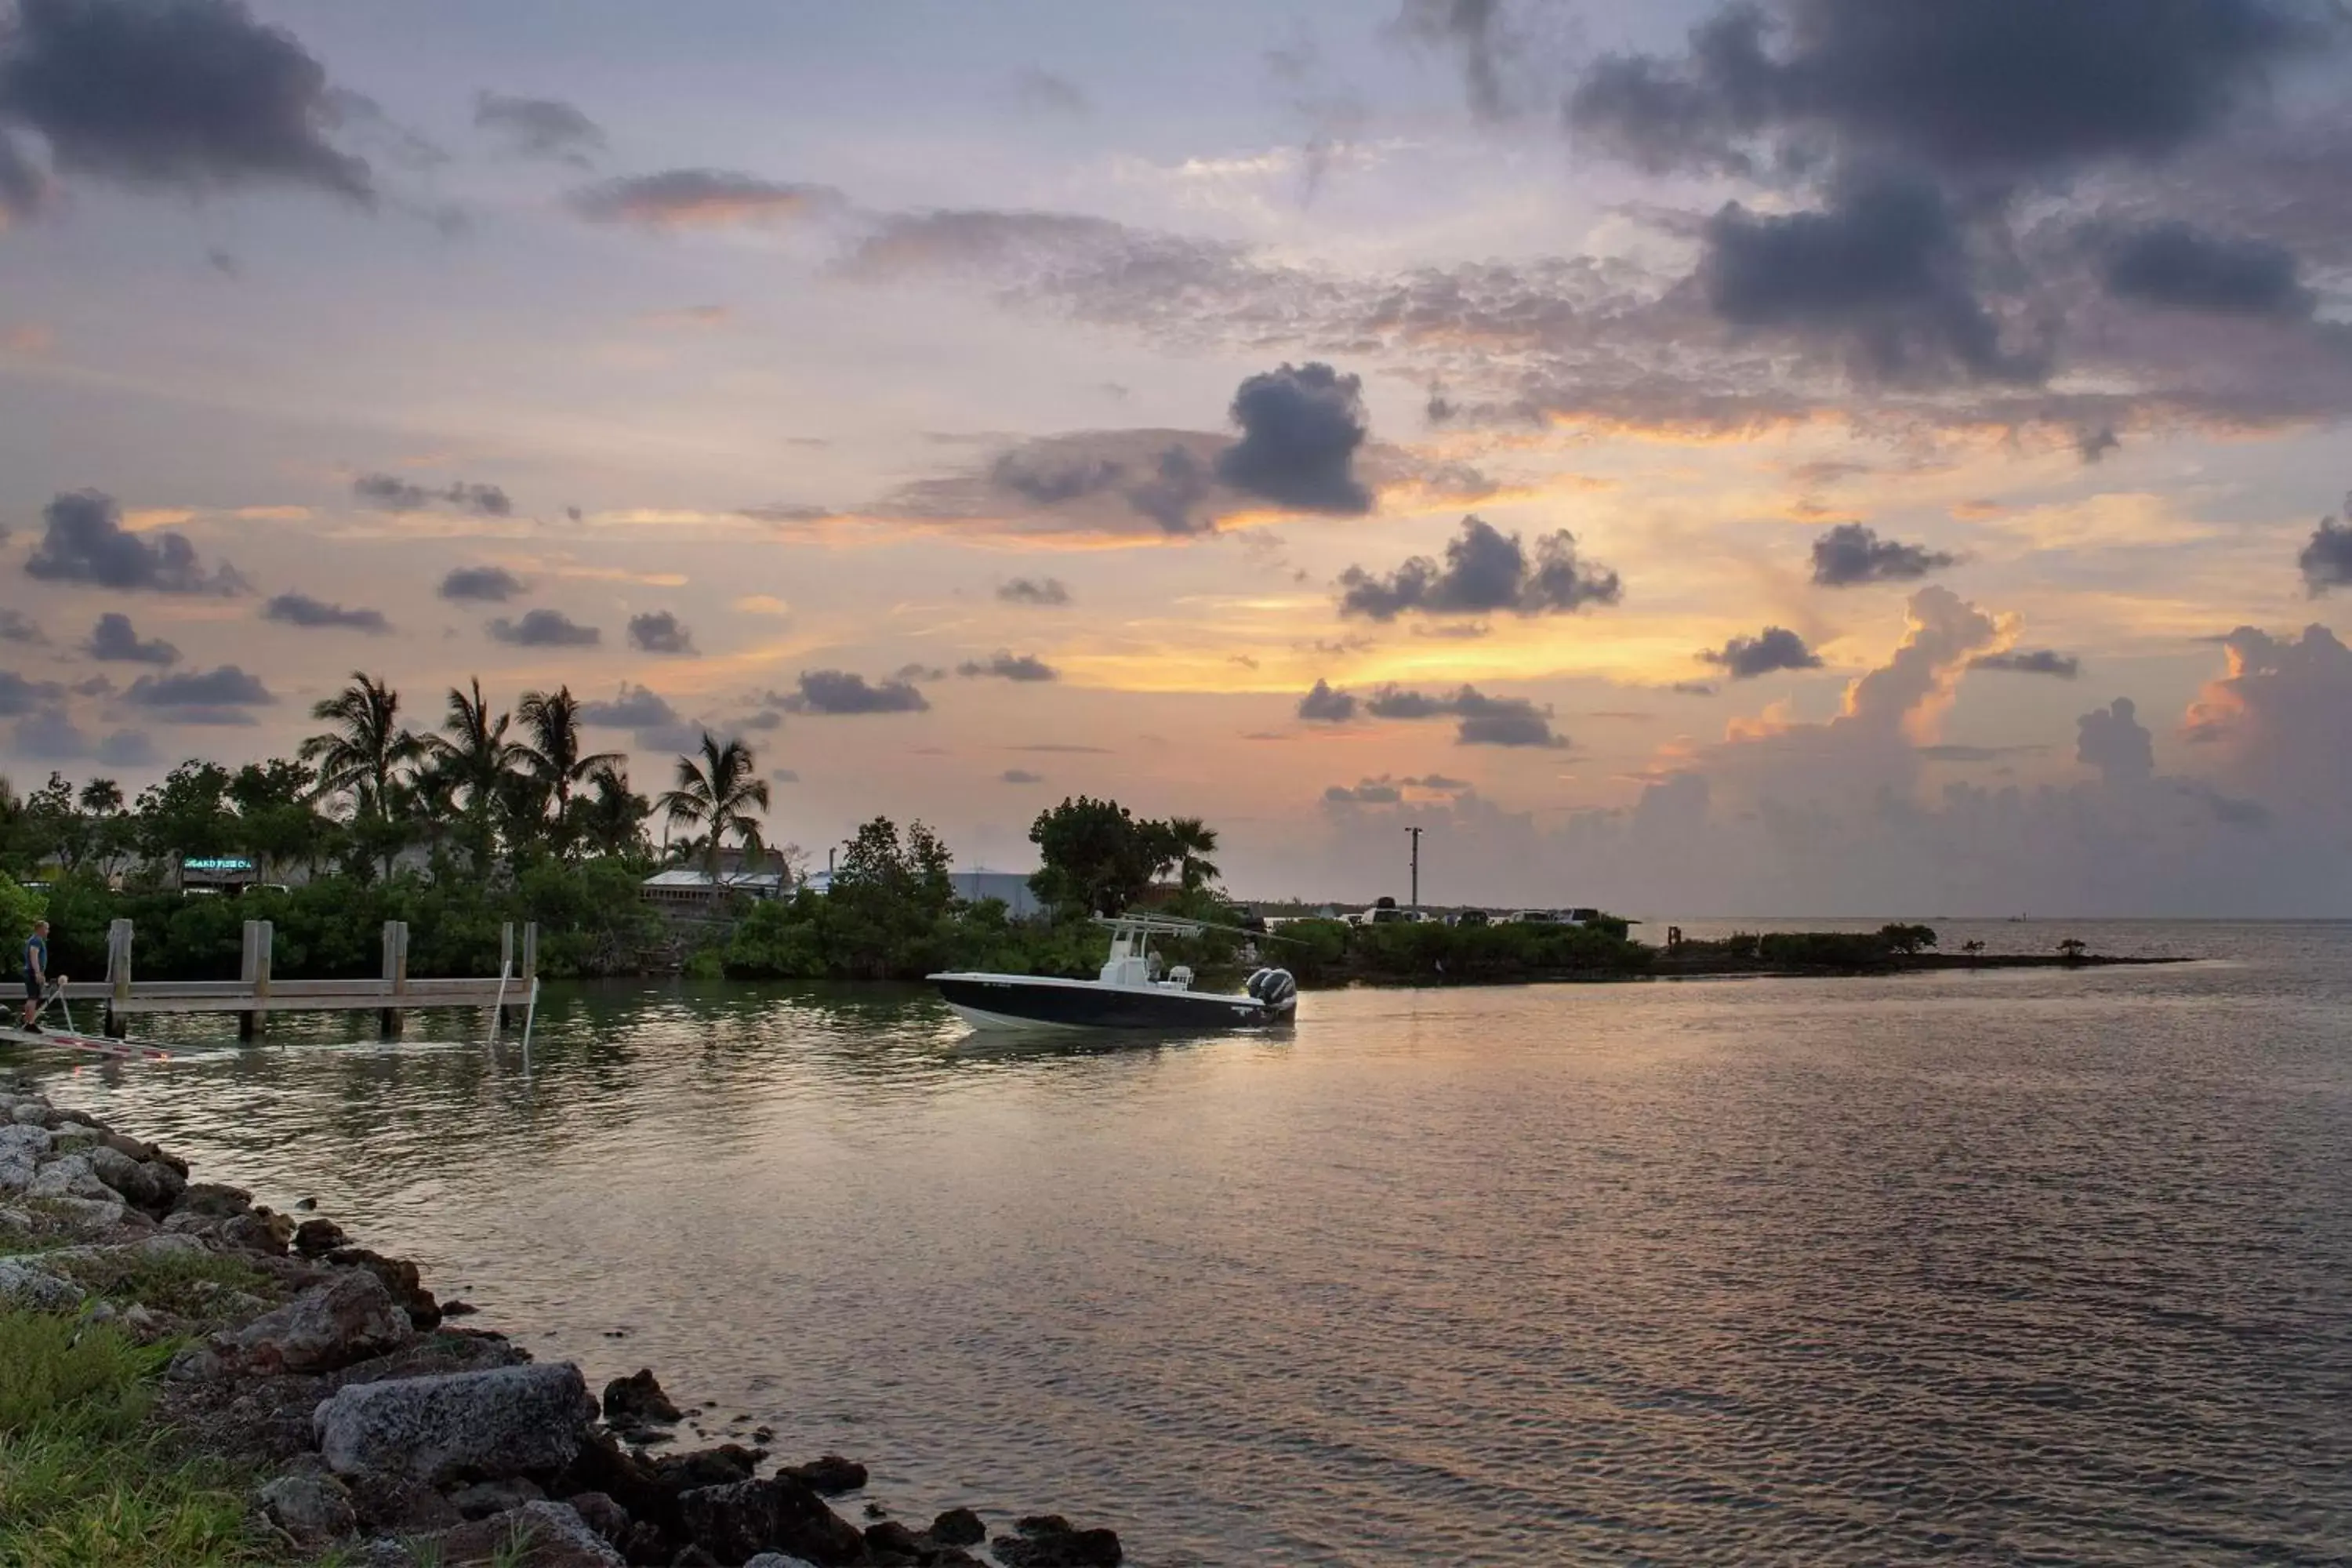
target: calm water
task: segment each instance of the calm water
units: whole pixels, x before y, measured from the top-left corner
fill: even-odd
[[[1219,1038],[1097,1053],[963,1050],[952,1018],[919,992],[660,986],[560,992],[541,1017],[532,1066],[443,1036],[382,1049],[301,1026],[258,1049],[57,1077],[53,1089],[283,1205],[303,1195],[532,1347],[604,1376],[650,1363],[715,1434],[764,1421],[790,1456],[836,1448],[875,1465],[874,1497],[898,1511],[1055,1510],[1119,1528],[1139,1563],[1862,1562],[2340,1562],[2352,1546],[2352,926],[1945,926],[1946,938],[2040,950],[2070,933],[2108,951],[2207,954],[2177,969],[1308,995],[1291,1038]]]

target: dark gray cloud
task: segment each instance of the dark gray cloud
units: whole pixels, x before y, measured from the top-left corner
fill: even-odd
[[[143,731],[126,729],[109,733],[100,741],[94,754],[99,763],[111,767],[135,768],[153,765],[159,759],[159,753],[151,737]]]
[[[202,567],[193,546],[184,535],[166,529],[134,534],[122,528],[121,509],[112,498],[94,489],[58,495],[44,509],[45,533],[24,565],[28,575],[47,581],[82,583],[111,589],[186,595],[233,595],[246,591],[246,581],[226,562],[209,573]]]
[[[1004,770],[1000,775],[1000,781],[1008,784],[1023,785],[1036,784],[1044,782],[1043,776],[1027,770],[1014,768]]]
[[[557,609],[541,608],[529,611],[518,621],[500,616],[488,624],[487,631],[493,639],[511,646],[542,647],[575,647],[595,646],[601,642],[601,629],[574,623]]]
[[[1389,780],[1366,780],[1354,786],[1332,785],[1327,788],[1322,797],[1326,805],[1392,805],[1402,801],[1402,786]]]
[[[1506,610],[1522,616],[1574,612],[1589,605],[1615,605],[1622,596],[1622,582],[1615,572],[1578,559],[1574,536],[1565,529],[1539,538],[1531,560],[1518,534],[1505,535],[1475,515],[1464,518],[1459,535],[1447,544],[1443,566],[1427,557],[1412,557],[1384,579],[1352,565],[1339,577],[1341,614],[1388,622],[1407,612],[1443,616],[1467,616]]]
[[[757,521],[772,524],[803,523],[823,521],[836,515],[831,509],[816,505],[798,503],[774,503],[737,508],[737,515]]]
[[[28,713],[14,727],[12,750],[19,756],[43,762],[69,762],[89,757],[109,767],[137,768],[152,765],[157,759],[157,750],[147,733],[132,730],[119,730],[105,736],[93,745],[89,736],[74,723],[68,710],[61,705],[50,705]]]
[[[2333,588],[2352,586],[2352,522],[2331,518],[2323,519],[2299,554],[2298,565],[2309,594],[2315,597]],[[2347,513],[2352,513],[2352,500],[2347,500]]]
[[[583,167],[607,145],[603,129],[575,106],[559,100],[510,96],[486,89],[477,95],[474,121],[477,128],[495,133],[515,154],[547,159]]]
[[[499,486],[457,480],[445,489],[434,489],[383,473],[368,473],[353,480],[354,497],[375,510],[392,512],[407,512],[444,507],[484,516],[501,517],[512,515],[512,501]]]
[[[988,468],[989,486],[1043,508],[1054,508],[1106,495],[1116,496],[1139,514],[1157,523],[1163,531],[1173,534],[1192,533],[1207,524],[1198,510],[1213,490],[1215,481],[1208,467],[1185,446],[1171,443],[1138,468],[1126,459],[1084,449],[1083,437],[1038,442],[1001,454]]]
[[[1753,679],[1779,671],[1792,671],[1822,668],[1823,660],[1794,632],[1777,626],[1769,626],[1754,637],[1734,637],[1720,649],[1704,650],[1697,656],[1702,661],[1722,667],[1734,680]]]
[[[248,725],[255,721],[248,709],[273,704],[276,700],[258,679],[235,665],[225,665],[207,672],[139,677],[124,693],[124,700],[132,705],[156,710],[170,722],[194,725]]]
[[[140,638],[128,616],[116,611],[101,615],[95,624],[85,649],[91,658],[103,661],[136,663],[165,667],[177,663],[181,657],[180,650],[167,640]]]
[[[2085,465],[2099,463],[2108,453],[2120,449],[2122,443],[2111,426],[2087,427],[2076,432],[2075,442],[2078,456]]]
[[[2066,679],[2075,679],[2080,674],[2081,665],[2078,657],[2049,649],[2034,649],[1980,656],[1970,661],[1969,668],[2040,675]]]
[[[2000,181],[2112,159],[2152,159],[2178,152],[2263,92],[2274,68],[2317,38],[2333,18],[2325,0],[1976,0],[1962,5],[1878,0],[1784,0],[1730,5],[1695,29],[1682,58],[1617,55],[1597,61],[1570,96],[1570,127],[1644,167],[1748,170],[1797,165],[1829,155],[1897,156],[1957,176]]]
[[[1042,606],[1065,606],[1071,603],[1071,595],[1066,584],[1056,578],[1047,577],[1042,579],[1014,578],[997,587],[996,598],[1009,604]]]
[[[1386,684],[1377,688],[1364,702],[1364,710],[1374,718],[1412,721],[1447,717],[1457,720],[1456,744],[1565,749],[1570,744],[1569,738],[1552,731],[1549,709],[1522,699],[1491,697],[1466,684],[1451,693],[1433,695]]]
[[[928,711],[930,704],[917,687],[903,679],[892,679],[870,683],[861,675],[834,668],[800,672],[796,693],[775,700],[777,705],[792,710],[824,715],[856,715]]]
[[[370,171],[364,161],[335,149],[326,136],[339,121],[323,68],[289,32],[259,23],[239,0],[19,0],[13,21],[0,35],[0,120],[38,132],[58,170],[141,188],[196,194],[265,182],[309,185],[367,205],[373,199]]]
[[[635,615],[628,622],[627,634],[630,644],[641,651],[659,655],[692,656],[696,651],[690,633],[670,611]]]
[[[1310,722],[1344,723],[1353,721],[1358,709],[1358,699],[1352,694],[1334,689],[1325,680],[1318,679],[1314,687],[1299,701],[1297,710],[1298,719]]]
[[[572,212],[587,221],[657,229],[681,229],[778,224],[821,215],[843,206],[841,193],[823,185],[775,182],[743,173],[711,169],[682,168],[599,183],[574,193],[568,200]]]
[[[945,668],[926,665],[918,661],[910,661],[893,672],[893,679],[902,681],[935,681],[946,679],[949,672]]]
[[[274,596],[265,604],[261,616],[268,620],[309,629],[348,629],[379,636],[393,629],[386,617],[377,610],[330,603],[299,592],[291,592]]]
[[[1873,528],[1851,522],[1835,526],[1818,537],[1812,546],[1812,582],[1823,586],[1844,586],[1882,582],[1913,581],[1955,563],[1956,557],[1921,546],[1880,538]]]
[[[22,612],[10,608],[0,608],[0,642],[34,646],[47,644],[47,635],[38,624]]]
[[[2105,710],[2095,710],[2078,720],[2077,762],[2098,771],[2110,784],[2144,781],[2154,774],[2152,734],[2136,720],[2136,706],[2129,699],[2118,698]]]
[[[958,666],[958,674],[967,678],[990,677],[1023,683],[1047,682],[1058,679],[1059,671],[1034,655],[1016,655],[1001,649],[986,661],[967,661]]]
[[[50,193],[48,181],[43,170],[30,159],[17,139],[0,131],[0,227],[37,217],[47,205]]]
[[[2037,381],[2047,368],[2043,356],[2004,352],[1998,322],[1975,292],[1965,237],[1944,195],[1930,184],[1903,179],[1863,176],[1840,184],[1824,208],[1778,216],[1754,214],[1735,202],[1706,224],[1699,279],[1710,309],[1723,320],[1740,327],[1834,336],[1847,345],[1856,368],[1886,380],[1933,381],[1953,374],[2006,382]]]
[[[1217,476],[1234,489],[1298,510],[1356,515],[1371,510],[1373,495],[1353,472],[1354,458],[1370,433],[1359,377],[1318,362],[1294,367],[1288,363],[1245,379],[1237,390],[1229,413],[1243,437],[1217,458]]]
[[[504,603],[525,591],[524,582],[500,567],[455,568],[445,576],[437,591],[442,598],[455,602],[478,602]]]
[[[1501,0],[1402,0],[1397,25],[1409,37],[1446,46],[1461,55],[1468,94],[1474,109],[1484,118],[1502,115],[1506,107],[1500,60],[1503,44],[1498,33]]]
[[[646,687],[623,682],[617,698],[611,700],[595,700],[581,703],[580,722],[593,727],[636,730],[675,726],[682,722],[681,717],[667,700]]]
[[[2296,258],[2283,245],[2205,234],[2183,223],[2172,222],[2119,234],[2107,242],[2102,260],[2105,285],[2110,295],[2138,303],[2215,314],[2288,320],[2309,318],[2316,309],[2316,296],[2301,283]]]
[[[42,706],[58,702],[64,696],[64,688],[58,683],[31,680],[14,671],[0,669],[0,717],[17,717],[31,713]]]
[[[1038,114],[1083,118],[1092,112],[1093,105],[1087,94],[1078,84],[1061,74],[1037,68],[1025,68],[1016,74],[1013,84],[1014,98],[1023,108]]]

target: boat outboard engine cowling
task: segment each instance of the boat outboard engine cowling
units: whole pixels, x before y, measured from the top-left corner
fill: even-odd
[[[1257,1000],[1270,1011],[1286,1011],[1295,1005],[1298,984],[1287,970],[1268,967],[1259,969],[1250,975],[1244,988],[1247,994]]]

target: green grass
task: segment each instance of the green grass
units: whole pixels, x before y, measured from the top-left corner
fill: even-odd
[[[207,1322],[219,1313],[223,1296],[235,1291],[274,1301],[279,1293],[269,1278],[242,1260],[209,1252],[171,1253],[142,1257],[125,1250],[68,1259],[56,1265],[57,1270],[95,1295],[121,1305],[137,1304],[185,1318]]]
[[[77,1243],[83,1238],[71,1219],[50,1199],[39,1197],[18,1197],[8,1205],[10,1209],[26,1216],[30,1225],[18,1223],[14,1219],[0,1219],[0,1257],[16,1256],[49,1250]]]
[[[153,1381],[176,1345],[142,1346],[110,1325],[80,1322],[62,1315],[0,1310],[0,1563],[11,1568],[234,1568],[272,1560],[247,1521],[245,1498],[251,1478],[226,1466],[163,1458],[151,1415]]]

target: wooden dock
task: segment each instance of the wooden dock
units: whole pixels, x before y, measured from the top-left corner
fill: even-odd
[[[131,1016],[167,1014],[237,1014],[240,1037],[250,1038],[264,1030],[270,1014],[299,1011],[375,1011],[384,1037],[399,1036],[406,1013],[424,1008],[500,1008],[520,1012],[534,1005],[537,995],[537,926],[525,924],[518,945],[516,926],[509,923],[502,931],[502,975],[481,978],[411,978],[408,973],[409,930],[406,921],[386,921],[383,937],[383,969],[379,976],[349,979],[279,980],[272,974],[273,926],[267,921],[245,921],[240,978],[231,981],[136,981],[132,974],[132,922],[117,919],[109,929],[107,977],[100,981],[72,981],[62,989],[68,1004],[94,1003],[103,1007],[105,1034],[121,1039]]]

